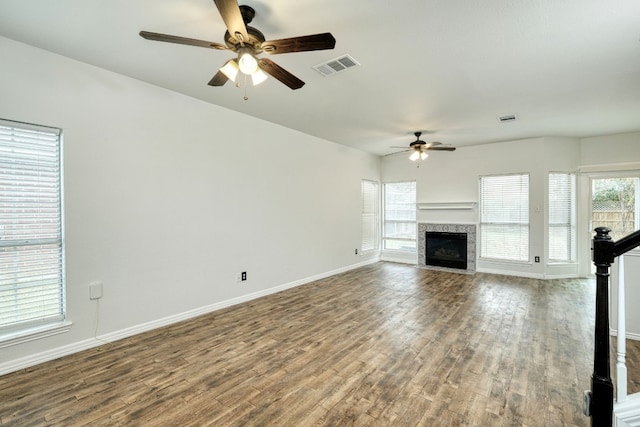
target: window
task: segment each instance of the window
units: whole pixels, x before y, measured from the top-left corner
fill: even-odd
[[[0,120],[0,334],[10,333],[46,324],[61,322],[65,315],[63,272],[61,152],[61,131],[57,129]]]
[[[383,247],[386,250],[391,250],[411,252],[416,252],[416,182],[399,182],[397,183],[384,183],[384,206]]]
[[[549,173],[549,227],[548,231],[549,235],[549,253],[548,257],[550,262],[571,262],[576,260],[576,175],[572,173]]]
[[[639,228],[640,205],[640,179],[629,172],[591,179],[591,225],[588,229],[593,230],[597,227],[604,226],[611,230],[609,234],[614,241],[621,239]]]
[[[529,258],[529,174],[514,174],[499,176],[488,176],[480,177],[480,258],[528,262]]]
[[[362,252],[373,251],[378,250],[379,234],[379,186],[378,182],[367,180],[362,180],[362,237],[361,248]]]

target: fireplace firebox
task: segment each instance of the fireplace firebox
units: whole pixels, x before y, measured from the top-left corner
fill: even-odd
[[[425,235],[426,251],[425,250],[426,257],[425,262],[427,265],[467,270],[467,233],[427,231]]]

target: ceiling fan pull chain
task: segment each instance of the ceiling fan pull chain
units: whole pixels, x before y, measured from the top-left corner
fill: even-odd
[[[247,95],[247,89],[248,85],[247,81],[248,77],[245,73],[244,78],[244,96],[243,98],[246,102],[249,99]]]

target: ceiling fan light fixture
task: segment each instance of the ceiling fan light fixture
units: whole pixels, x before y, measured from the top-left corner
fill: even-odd
[[[224,65],[220,70],[227,78],[233,82],[235,82],[237,77],[238,73],[240,70],[237,63],[235,59],[230,59],[232,60],[227,61]]]
[[[430,156],[419,146],[415,146],[413,153],[410,155],[409,159],[413,161],[422,160],[424,160]]]
[[[247,75],[252,75],[259,70],[257,59],[253,55],[250,49],[246,48],[243,48],[239,50],[238,62],[240,71]]]
[[[267,74],[262,71],[262,70],[258,68],[257,71],[252,74],[251,75],[253,85],[255,86],[263,82],[268,78]]]

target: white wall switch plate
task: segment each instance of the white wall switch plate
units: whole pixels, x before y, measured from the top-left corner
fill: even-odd
[[[94,300],[102,298],[103,291],[103,287],[101,282],[93,282],[89,284],[89,299]]]

